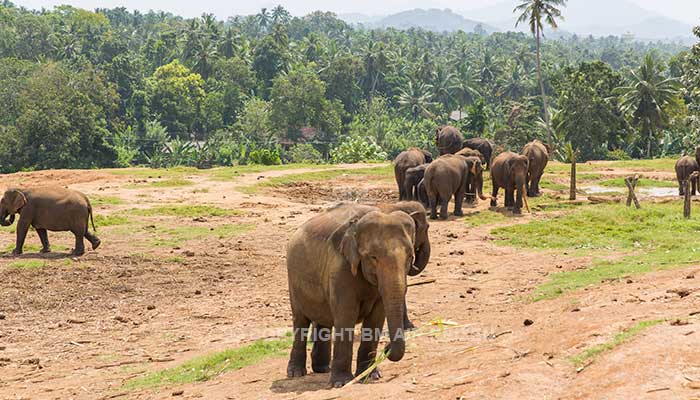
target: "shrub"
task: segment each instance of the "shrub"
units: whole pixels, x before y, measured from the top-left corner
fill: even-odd
[[[323,160],[322,154],[317,150],[311,144],[305,143],[300,144],[296,144],[289,150],[287,154],[289,159],[292,163],[321,163]]]
[[[606,158],[609,160],[630,160],[631,156],[625,151],[621,149],[614,149],[616,150],[609,151]]]
[[[280,165],[281,161],[280,154],[278,149],[269,149],[263,148],[259,149],[251,150],[248,156],[248,162],[252,164],[273,165]]]
[[[383,151],[381,147],[375,143],[373,139],[369,138],[355,137],[345,138],[336,148],[331,151],[331,157],[334,163],[352,163],[368,161],[378,161],[387,159],[387,153]]]

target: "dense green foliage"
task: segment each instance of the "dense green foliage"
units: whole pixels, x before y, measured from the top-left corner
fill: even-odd
[[[207,166],[255,162],[274,164],[287,161],[314,162],[321,160],[350,161],[391,157],[413,144],[431,149],[433,128],[451,121],[468,137],[484,135],[505,148],[517,149],[532,138],[548,138],[543,116],[543,97],[549,101],[553,139],[560,144],[570,142],[581,150],[582,159],[653,156],[682,153],[698,143],[700,120],[700,51],[669,44],[635,42],[615,37],[541,40],[542,79],[546,97],[541,95],[536,72],[536,39],[525,33],[464,33],[439,34],[420,30],[370,30],[351,27],[330,13],[318,12],[294,18],[282,8],[220,22],[208,14],[189,20],[165,12],[133,13],[121,8],[88,11],[68,6],[38,12],[20,8],[6,0],[0,4],[0,172],[44,168],[125,166],[130,164]]]

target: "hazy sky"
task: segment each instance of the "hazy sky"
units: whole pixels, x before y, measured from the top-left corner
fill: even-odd
[[[188,17],[198,16],[205,12],[213,13],[220,18],[240,14],[251,14],[263,7],[271,8],[279,3],[296,15],[300,15],[315,10],[333,11],[339,13],[386,14],[413,8],[450,8],[458,12],[476,9],[502,2],[503,0],[352,0],[207,0],[192,1],[188,0],[12,0],[16,4],[31,8],[50,7],[57,4],[68,4],[89,9],[100,7],[110,8],[119,6],[146,11],[150,9],[168,11]],[[700,23],[700,0],[628,0],[645,8],[673,18],[691,23]],[[584,0],[569,0],[583,2]],[[621,0],[609,0],[613,2]],[[518,1],[512,0],[514,4]]]

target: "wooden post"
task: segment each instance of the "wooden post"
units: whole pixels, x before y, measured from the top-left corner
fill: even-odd
[[[570,193],[569,200],[576,200],[576,162],[577,162],[576,158],[577,154],[575,152],[571,160],[570,184]]]
[[[637,174],[632,177],[625,178],[625,183],[628,188],[629,194],[628,192],[628,197],[626,203],[629,208],[633,201],[637,209],[641,208],[640,204],[636,196],[635,192],[635,188],[639,178]]]
[[[689,219],[691,216],[691,200],[692,192],[691,194],[692,182],[700,177],[700,173],[696,171],[691,174],[687,179],[682,182],[683,189],[684,195],[684,218]]]

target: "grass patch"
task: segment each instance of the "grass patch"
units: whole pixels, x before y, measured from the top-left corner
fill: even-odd
[[[638,179],[637,187],[677,187],[678,185],[676,182],[660,180],[646,179]],[[616,187],[627,188],[623,178],[617,178],[600,181],[595,184],[606,187]]]
[[[170,178],[172,179],[167,179],[148,183],[150,186],[159,188],[168,187],[184,187],[194,185],[193,181],[182,178]]]
[[[346,175],[351,176],[365,176],[389,180],[394,178],[393,166],[389,165],[384,166],[358,169],[337,169],[317,171],[297,174],[292,174],[278,177],[274,177],[254,185],[237,188],[239,191],[249,194],[254,194],[259,192],[260,188],[265,187],[278,187],[300,182],[323,181],[332,180]]]
[[[155,388],[168,385],[180,385],[195,382],[206,381],[228,371],[237,370],[272,357],[284,356],[291,347],[293,339],[289,335],[281,339],[256,341],[251,344],[200,357],[195,358],[178,366],[129,380],[124,385],[124,389],[130,390],[151,388]]]
[[[198,174],[203,172],[193,167],[184,167],[165,168],[161,169],[145,168],[133,168],[111,169],[105,170],[108,172],[115,175],[139,178],[172,178],[181,177],[188,175]]]
[[[682,218],[682,203],[677,201],[663,204],[644,204],[640,210],[616,204],[588,206],[569,214],[523,224],[495,229],[491,232],[506,244],[524,248],[567,250],[584,254],[611,256],[622,252],[622,257],[611,259],[597,258],[590,269],[552,273],[548,281],[538,287],[534,294],[535,300],[553,298],[563,293],[629,275],[692,264],[700,262],[700,244],[677,239],[684,237],[694,237],[700,233],[700,216],[696,213],[689,221]]]
[[[472,213],[466,215],[464,219],[463,219],[468,227],[472,228],[487,225],[491,225],[504,222],[508,220],[508,218],[502,214],[494,211],[488,210],[483,211],[479,211]]]
[[[569,185],[556,182],[549,180],[544,179],[540,181],[540,188],[545,189],[560,191],[561,190],[567,190],[569,189]]]
[[[97,214],[99,215],[94,215],[94,220],[96,228],[104,227],[130,224],[132,221],[128,216],[116,214],[108,215]]]
[[[577,172],[577,181],[594,181],[599,180],[603,178],[603,175],[598,173],[590,173],[578,174]]]
[[[159,247],[178,247],[189,241],[210,238],[222,239],[242,234],[255,228],[254,224],[227,224],[213,227],[201,226],[190,226],[161,228],[161,227],[151,229],[153,236],[151,240],[152,245]]]
[[[19,261],[14,261],[8,264],[8,267],[14,268],[25,269],[29,269],[42,268],[47,266],[49,264],[44,260],[17,260]]]
[[[111,196],[90,196],[90,201],[93,206],[116,205],[121,205],[125,203],[123,199],[117,197]]]
[[[680,156],[675,158],[645,159],[617,161],[603,163],[599,164],[604,167],[650,170],[661,170],[674,171],[675,164]]]
[[[258,173],[270,171],[297,169],[323,169],[332,168],[334,165],[322,164],[314,164],[299,163],[295,164],[271,165],[270,166],[260,165],[247,165],[215,168],[211,170],[211,177],[215,180],[233,180],[243,174],[252,173]]]
[[[662,319],[641,321],[629,328],[617,333],[610,341],[589,348],[577,355],[570,357],[569,359],[575,366],[579,367],[585,364],[590,360],[605,352],[613,349],[632,339],[634,337],[646,329],[657,325],[665,321]]]
[[[129,212],[133,214],[143,216],[165,216],[186,217],[191,218],[203,216],[207,217],[230,216],[240,215],[241,211],[233,209],[226,209],[215,206],[203,205],[166,205],[143,209],[134,209]]]

